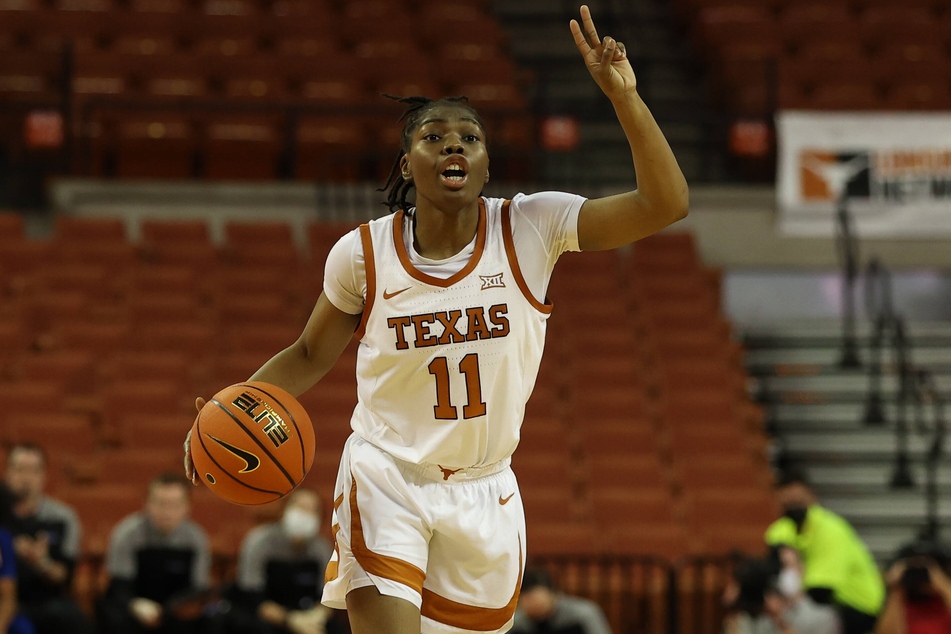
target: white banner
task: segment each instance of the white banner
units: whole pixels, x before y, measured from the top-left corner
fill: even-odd
[[[925,113],[846,113],[785,111],[777,115],[778,162],[777,189],[781,231],[787,234],[805,236],[829,236],[835,234],[835,214],[839,198],[845,194],[857,234],[864,237],[945,238],[951,235],[951,114]]]

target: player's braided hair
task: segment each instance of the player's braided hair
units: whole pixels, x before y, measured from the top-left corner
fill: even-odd
[[[387,191],[386,201],[382,204],[387,205],[391,211],[406,210],[411,206],[407,199],[407,195],[414,186],[412,180],[406,180],[402,178],[400,162],[402,158],[410,149],[413,135],[419,126],[425,114],[436,107],[444,105],[454,105],[466,109],[476,120],[484,131],[485,127],[477,112],[468,102],[468,98],[464,96],[446,97],[435,100],[426,97],[418,96],[400,97],[384,94],[386,97],[407,105],[408,106],[397,121],[405,121],[401,136],[400,148],[390,172],[383,187],[377,191]]]

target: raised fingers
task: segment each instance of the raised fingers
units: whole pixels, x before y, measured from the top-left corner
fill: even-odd
[[[586,55],[591,51],[591,47],[588,43],[583,33],[579,24],[576,20],[572,19],[569,24],[572,35],[577,46],[582,54]]]
[[[591,48],[596,48],[601,45],[601,41],[599,37],[589,9],[587,5],[582,5],[580,9],[582,22],[581,26],[588,43]]]

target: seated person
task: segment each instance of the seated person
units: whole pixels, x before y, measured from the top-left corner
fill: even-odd
[[[945,545],[932,541],[920,541],[901,548],[886,577],[888,592],[885,606],[875,630],[876,634],[934,634],[951,632],[951,552]]]
[[[611,634],[611,630],[600,607],[592,601],[577,597],[569,596],[557,591],[551,578],[546,571],[540,568],[527,568],[524,574],[517,609],[515,613],[512,634]]]
[[[299,488],[289,496],[281,521],[256,527],[245,538],[240,549],[237,573],[237,589],[229,622],[229,631],[233,634],[272,634],[289,632],[293,634],[321,634],[334,631],[334,625],[328,622],[333,612],[320,604],[326,566],[332,554],[332,545],[318,535],[320,523],[320,499],[314,491]]]
[[[802,583],[803,569],[799,554],[796,550],[788,547],[780,547],[772,551],[768,557],[761,559],[743,559],[737,563],[724,595],[728,614],[724,623],[724,633],[729,634],[839,634],[842,625],[834,607],[816,604],[806,593]]]
[[[110,581],[106,595],[100,606],[101,621],[106,634],[134,634],[148,631],[172,634],[190,634],[205,631],[204,619],[191,610],[179,609],[183,606],[193,607],[195,598],[209,586],[210,565],[211,557],[207,538],[203,530],[189,519],[191,483],[183,477],[172,474],[162,474],[150,482],[145,510],[128,516],[117,525],[111,534],[106,557],[106,568]]]
[[[13,503],[12,496],[5,487],[0,487],[0,634],[36,634],[32,624],[24,615],[18,613],[17,588],[17,569],[12,536],[6,528],[12,519],[12,511]]]
[[[77,515],[71,507],[45,494],[47,460],[43,448],[31,442],[12,445],[7,455],[6,482],[15,499],[10,529],[13,534],[18,568],[18,595],[21,608],[34,624],[39,634],[59,634],[67,631],[73,634],[92,634],[93,626],[78,604],[69,594],[76,562],[79,558],[80,524]]]

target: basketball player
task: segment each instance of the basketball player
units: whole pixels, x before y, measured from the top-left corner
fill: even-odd
[[[394,212],[344,236],[328,255],[323,291],[300,339],[266,363],[251,379],[275,384],[298,396],[327,374],[353,335],[358,338],[358,401],[351,422],[354,432],[345,446],[336,482],[333,518],[335,542],[322,601],[332,608],[346,607],[355,634],[405,634],[459,632],[505,632],[512,626],[526,550],[524,516],[510,457],[518,442],[524,407],[536,379],[550,306],[545,292],[556,259],[565,250],[605,250],[629,244],[686,216],[688,187],[668,144],[636,90],[636,79],[623,45],[608,37],[600,39],[587,7],[581,7],[581,23],[571,20],[570,30],[594,80],[612,102],[631,147],[639,189],[628,193],[594,200],[553,192],[516,196],[510,201],[479,196],[490,175],[484,128],[476,111],[463,100],[408,98],[400,154],[388,181],[388,203]],[[186,454],[186,473],[194,475]],[[415,189],[415,205],[406,199]]]

